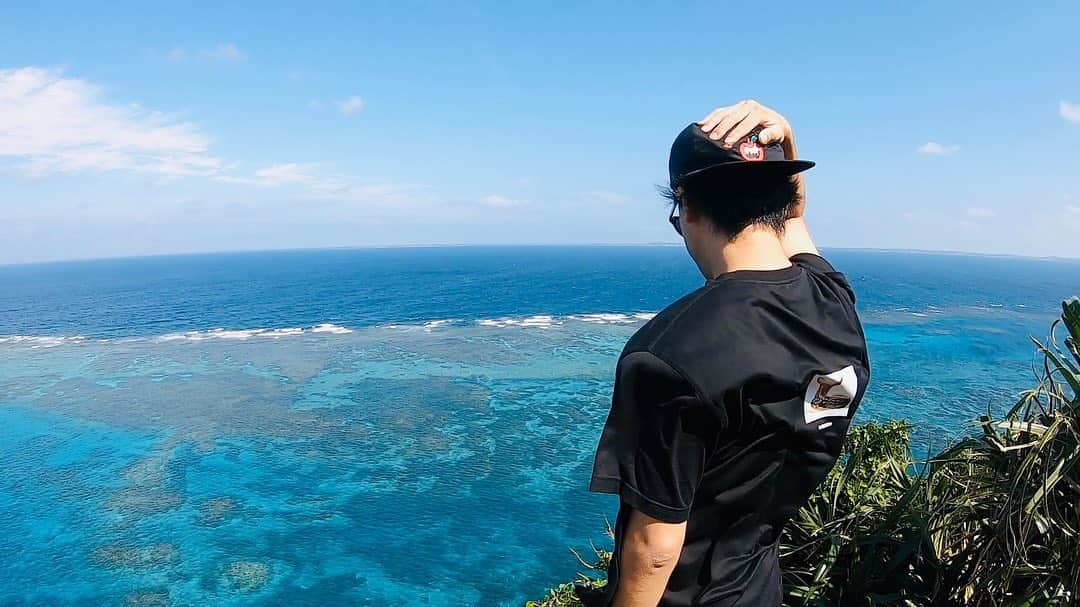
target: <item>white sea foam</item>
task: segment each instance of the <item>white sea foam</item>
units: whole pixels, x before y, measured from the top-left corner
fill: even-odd
[[[228,330],[221,328],[217,328],[205,331],[195,331],[180,333],[167,334],[156,338],[160,341],[201,341],[214,339],[231,340],[246,340],[270,331],[266,329]]]
[[[353,332],[353,330],[330,323],[324,323],[311,328],[311,333],[349,334]]]
[[[656,315],[653,313],[592,313],[594,314],[573,315],[568,318],[578,321],[599,324],[631,324],[636,323],[642,320],[651,320]]]
[[[390,323],[377,326],[382,329],[410,330],[422,330],[428,332],[458,323],[459,319],[450,318],[446,319],[439,319],[414,323]]]
[[[68,344],[78,344],[86,341],[86,336],[38,336],[16,335],[0,336],[0,344],[14,344],[27,345],[33,348],[48,348]]]
[[[568,321],[595,324],[613,325],[634,324],[653,319],[656,314],[651,312],[622,313],[616,312],[604,312],[600,313],[577,314],[560,317],[549,315],[537,315],[526,317],[505,317],[479,320],[475,323],[480,326],[498,328],[550,328],[563,325]]]
[[[485,319],[477,321],[477,324],[481,326],[501,328],[513,327],[532,328],[541,328],[546,329],[557,325],[561,325],[563,322],[550,315],[535,315],[522,318],[514,318],[510,317],[494,319]]]
[[[625,314],[617,313],[595,313],[593,314],[575,315],[569,317],[570,319],[585,322],[599,324],[617,324],[633,322],[633,318]]]
[[[237,340],[241,341],[256,338],[264,338],[277,339],[298,336],[310,333],[322,333],[339,334],[352,333],[350,329],[330,324],[322,324],[308,329],[297,327],[276,328],[234,329],[219,328],[202,331],[194,331],[168,334],[157,337],[158,341],[168,342],[173,341],[201,341],[218,339],[223,340]]]
[[[52,336],[0,335],[0,344],[21,344],[37,348],[54,347],[91,341],[103,343],[113,341],[126,343],[143,341],[174,342],[197,342],[211,340],[245,341],[255,339],[277,339],[307,335],[341,335],[353,333],[353,329],[330,323],[323,323],[308,328],[296,327],[237,329],[217,328],[206,330],[179,332],[155,336],[118,338],[113,340],[105,339],[89,339],[84,336]],[[604,312],[562,316],[543,314],[519,317],[505,317],[476,320],[474,326],[497,328],[549,329],[573,322],[607,325],[629,325],[652,319],[656,313],[642,312]],[[464,326],[464,322],[458,318],[446,318],[412,324],[394,323],[379,326],[384,329],[424,330],[428,332],[451,326]]]
[[[270,330],[263,333],[259,336],[271,337],[275,338],[299,335],[305,333],[305,330],[301,328],[286,328],[284,329],[280,329]]]

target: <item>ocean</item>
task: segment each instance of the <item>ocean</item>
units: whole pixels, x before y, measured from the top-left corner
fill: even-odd
[[[608,407],[615,361],[626,339],[657,310],[703,283],[682,247],[485,247],[339,250],[200,255],[9,266],[0,269],[0,605],[265,605],[516,606],[582,569],[567,548],[606,544],[602,529],[618,507],[615,498],[586,492],[592,454]],[[988,410],[1003,411],[1034,381],[1031,335],[1044,340],[1064,298],[1080,293],[1080,261],[891,252],[829,251],[826,256],[851,278],[870,344],[873,378],[858,420],[908,419],[917,425],[919,445],[940,446]]]

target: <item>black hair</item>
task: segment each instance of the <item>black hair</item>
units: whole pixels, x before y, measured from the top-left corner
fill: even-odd
[[[688,203],[693,209],[706,217],[714,227],[731,239],[751,225],[766,226],[781,234],[793,207],[799,202],[798,186],[795,177],[759,177],[734,181],[721,180],[703,175],[679,185],[674,189],[664,186],[659,187],[661,195],[675,205]]]

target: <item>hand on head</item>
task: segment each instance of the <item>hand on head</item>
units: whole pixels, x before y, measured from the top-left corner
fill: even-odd
[[[791,125],[785,117],[778,112],[753,100],[744,100],[732,105],[715,109],[696,123],[713,141],[721,141],[724,147],[732,147],[759,128],[758,143],[765,145],[779,143],[784,151],[785,158],[789,160],[799,159]],[[792,206],[791,218],[801,218],[805,210],[805,182],[803,176],[799,174],[794,176],[799,198],[798,203]]]
[[[792,132],[790,124],[781,114],[753,100],[744,100],[730,106],[715,109],[696,123],[713,140],[723,140],[722,145],[729,148],[759,128],[758,140],[763,146],[772,143],[792,144]]]

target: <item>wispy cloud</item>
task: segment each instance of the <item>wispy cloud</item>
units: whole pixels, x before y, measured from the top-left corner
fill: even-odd
[[[64,77],[61,71],[28,67],[0,71],[0,155],[20,159],[27,176],[39,177],[55,172],[70,173],[88,170],[124,170],[174,176],[215,174],[224,167],[223,161],[208,154],[209,139],[193,125],[164,114],[145,110],[137,105],[117,105],[104,102],[101,89],[83,80]]]
[[[971,219],[980,220],[985,220],[994,218],[998,214],[994,210],[982,207],[970,207],[964,210],[964,214]]]
[[[220,43],[212,47],[197,49],[190,51],[182,46],[176,46],[167,51],[164,56],[166,60],[176,63],[185,61],[190,58],[197,58],[202,60],[226,63],[238,63],[245,62],[249,56],[235,44],[231,43]]]
[[[528,203],[527,201],[520,199],[512,198],[495,194],[491,194],[480,199],[479,201],[482,205],[492,207],[499,207],[504,208],[521,206]]]
[[[196,177],[223,183],[264,188],[291,188],[304,198],[352,203],[365,203],[389,207],[439,202],[422,194],[426,186],[416,184],[368,183],[354,177],[329,174],[316,163],[286,162],[272,164],[249,173],[238,170],[238,164],[215,157],[209,151],[210,139],[194,125],[163,113],[148,110],[136,104],[123,105],[107,101],[101,88],[80,79],[66,77],[58,70],[28,67],[0,71],[0,158],[13,158],[26,176],[40,179],[52,174],[122,171],[172,177]]]
[[[204,49],[200,51],[200,56],[206,59],[225,62],[243,62],[247,60],[247,54],[241,50],[233,43],[221,43],[210,49]]]
[[[924,144],[917,149],[919,153],[927,155],[950,155],[954,154],[959,150],[959,146],[953,145],[946,145],[932,141]]]
[[[340,193],[346,191],[349,187],[346,182],[336,179],[320,176],[320,166],[315,163],[278,163],[259,169],[248,175],[218,175],[214,179],[225,183],[247,185],[267,188],[287,186],[301,186],[309,192],[327,194]]]
[[[321,111],[325,109],[337,109],[343,116],[350,116],[361,110],[365,107],[365,102],[362,97],[353,95],[345,99],[328,102],[316,99],[312,99],[308,101],[307,106],[309,110],[317,111]]]
[[[346,116],[352,115],[363,108],[365,104],[364,100],[360,97],[355,95],[346,99],[338,101],[335,104],[342,114]]]
[[[314,175],[318,165],[311,163],[283,163],[269,166],[255,171],[251,177],[243,178],[226,177],[222,180],[268,187],[293,184],[305,184],[310,185],[317,184],[320,180]]]
[[[226,183],[267,188],[298,188],[303,196],[310,199],[389,206],[411,205],[429,201],[420,194],[427,186],[410,183],[364,183],[353,177],[326,175],[323,167],[316,163],[280,163],[261,168],[248,175],[217,175],[214,180]]]
[[[1063,100],[1059,103],[1059,110],[1060,116],[1070,123],[1080,123],[1080,104],[1073,104]]]
[[[1065,208],[1067,212],[1075,215],[1080,216],[1080,206],[1072,204],[1068,204]]]

